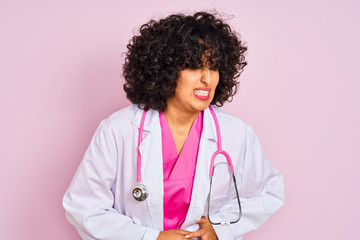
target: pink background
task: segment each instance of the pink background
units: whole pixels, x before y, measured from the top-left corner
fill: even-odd
[[[257,231],[248,234],[246,240],[264,239],[291,240],[309,239],[324,240],[346,239],[351,240],[360,239],[356,235],[360,212],[359,204],[360,198],[359,176],[360,138],[359,75],[358,71],[359,59],[360,26],[359,3],[354,0],[325,0],[303,1],[275,0],[240,1],[236,0],[210,1],[126,1],[104,0],[50,1],[0,0],[0,177],[0,239],[74,240],[80,238],[73,227],[67,222],[61,204],[62,197],[100,120],[117,110],[129,104],[122,90],[121,69],[128,40],[141,24],[153,17],[163,17],[171,13],[180,11],[191,12],[198,10],[215,8],[227,17],[234,14],[229,23],[240,32],[249,47],[248,60],[249,64],[241,78],[242,85],[238,95],[223,108],[250,123],[256,131],[269,158],[283,172],[286,183],[286,205]]]

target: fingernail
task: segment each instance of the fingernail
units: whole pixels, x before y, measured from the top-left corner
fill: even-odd
[[[189,239],[191,237],[189,235],[185,235],[185,237],[183,238]]]

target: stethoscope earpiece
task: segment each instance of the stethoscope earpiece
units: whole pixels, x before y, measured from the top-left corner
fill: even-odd
[[[142,201],[146,199],[148,195],[147,189],[146,189],[145,185],[141,184],[137,184],[133,189],[132,194],[135,199],[135,200],[140,201]]]

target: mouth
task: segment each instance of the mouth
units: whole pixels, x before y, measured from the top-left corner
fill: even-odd
[[[199,99],[202,100],[208,100],[210,97],[210,89],[196,89],[192,92],[194,92],[194,96]]]

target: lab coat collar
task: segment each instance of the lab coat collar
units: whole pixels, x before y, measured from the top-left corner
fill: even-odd
[[[151,131],[152,129],[156,129],[157,131],[157,122],[159,122],[159,113],[156,111],[152,109],[150,109],[147,113],[144,125],[144,131]],[[133,118],[131,122],[133,124],[138,128],[140,128],[141,120],[144,110],[137,107]]]
[[[202,134],[205,138],[210,139],[217,142],[216,129],[215,123],[210,111],[208,107],[207,109],[204,110],[203,125],[203,129]],[[159,112],[152,109],[150,109],[147,114],[144,125],[144,131],[147,131],[158,130],[159,116]],[[137,109],[131,122],[137,127],[140,128],[140,126],[142,115],[144,110],[137,108]],[[212,107],[218,119],[222,118],[219,115],[219,109],[213,106]]]
[[[216,126],[214,120],[210,111],[208,107],[207,109],[204,110],[203,127],[202,135],[206,138],[214,141],[217,142],[216,130]],[[220,118],[219,114],[219,110],[215,107],[212,107],[218,119]]]

